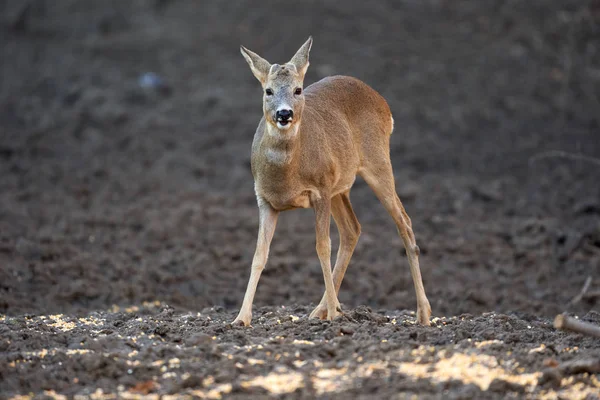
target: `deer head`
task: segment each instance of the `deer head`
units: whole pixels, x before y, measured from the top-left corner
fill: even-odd
[[[285,131],[299,122],[302,116],[305,101],[303,91],[303,82],[309,63],[309,53],[313,41],[311,36],[300,48],[289,62],[282,65],[270,63],[255,53],[241,46],[241,51],[255,77],[259,80],[263,88],[263,111],[266,122],[271,126],[281,131]]]

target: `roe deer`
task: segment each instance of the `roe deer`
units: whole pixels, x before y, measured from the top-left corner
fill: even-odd
[[[248,285],[240,312],[233,323],[250,326],[253,300],[259,279],[266,263],[279,212],[296,208],[313,208],[316,216],[316,248],[325,281],[325,293],[320,303],[309,316],[331,320],[342,314],[337,297],[344,275],[358,240],[361,228],[350,202],[349,193],[357,174],[362,176],[393,218],[405,247],[416,292],[417,304],[417,322],[428,326],[431,309],[423,287],[418,258],[419,252],[412,229],[411,221],[397,195],[390,157],[389,144],[394,122],[388,104],[380,94],[366,84],[354,78],[343,76],[327,77],[303,89],[303,82],[309,63],[309,53],[312,43],[312,36],[302,46],[288,63],[282,65],[270,63],[253,52],[241,46],[241,52],[263,88],[263,116],[256,131],[252,146],[251,165],[259,211],[259,232]],[[340,244],[333,273],[331,267],[330,218],[331,214],[339,230]]]

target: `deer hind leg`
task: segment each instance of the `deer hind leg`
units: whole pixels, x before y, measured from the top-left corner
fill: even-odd
[[[395,183],[391,163],[388,158],[387,160],[378,160],[376,165],[365,165],[359,173],[365,180],[375,193],[378,198],[395,221],[400,236],[404,244],[409,262],[410,270],[416,292],[417,306],[417,322],[423,325],[430,325],[431,308],[424,289],[419,264],[419,247],[417,246],[412,227],[412,223],[401,202],[395,190]]]
[[[329,196],[321,196],[323,197],[311,199],[312,205],[315,211],[316,221],[316,248],[322,269],[325,286],[325,300],[327,314],[325,319],[332,320],[341,314],[341,308],[337,296],[333,280],[331,266],[331,248],[330,231],[331,209],[331,200]]]
[[[336,294],[339,294],[340,287],[349,263],[357,243],[361,231],[361,227],[351,205],[348,191],[334,196],[331,201],[331,213],[338,228],[340,239],[340,243],[333,272],[333,280]],[[325,292],[320,303],[313,311],[310,315],[310,318],[315,318],[326,319],[327,315],[327,299]]]

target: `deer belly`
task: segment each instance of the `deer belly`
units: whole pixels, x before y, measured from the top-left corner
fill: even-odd
[[[290,198],[284,199],[279,198],[277,199],[267,199],[268,201],[275,210],[282,211],[291,209],[296,208],[310,208],[310,200],[309,193],[307,192]]]

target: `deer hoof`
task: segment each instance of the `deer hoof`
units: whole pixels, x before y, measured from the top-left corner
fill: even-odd
[[[427,307],[419,308],[417,310],[417,322],[421,325],[426,326],[430,326],[431,309],[428,304]]]
[[[242,316],[238,316],[231,324],[233,326],[244,326],[249,327],[250,325],[251,320],[251,316],[247,317]]]
[[[317,318],[323,320],[327,319],[327,309],[326,305],[322,304],[319,304],[311,313],[308,318]]]
[[[337,318],[342,316],[343,314],[341,310],[341,307],[338,305],[332,312],[328,312],[327,319],[331,321]]]
[[[343,314],[341,308],[339,304],[335,307],[334,311],[330,312],[328,310],[326,304],[319,304],[311,313],[309,317],[312,318],[317,318],[323,320],[333,320]]]

